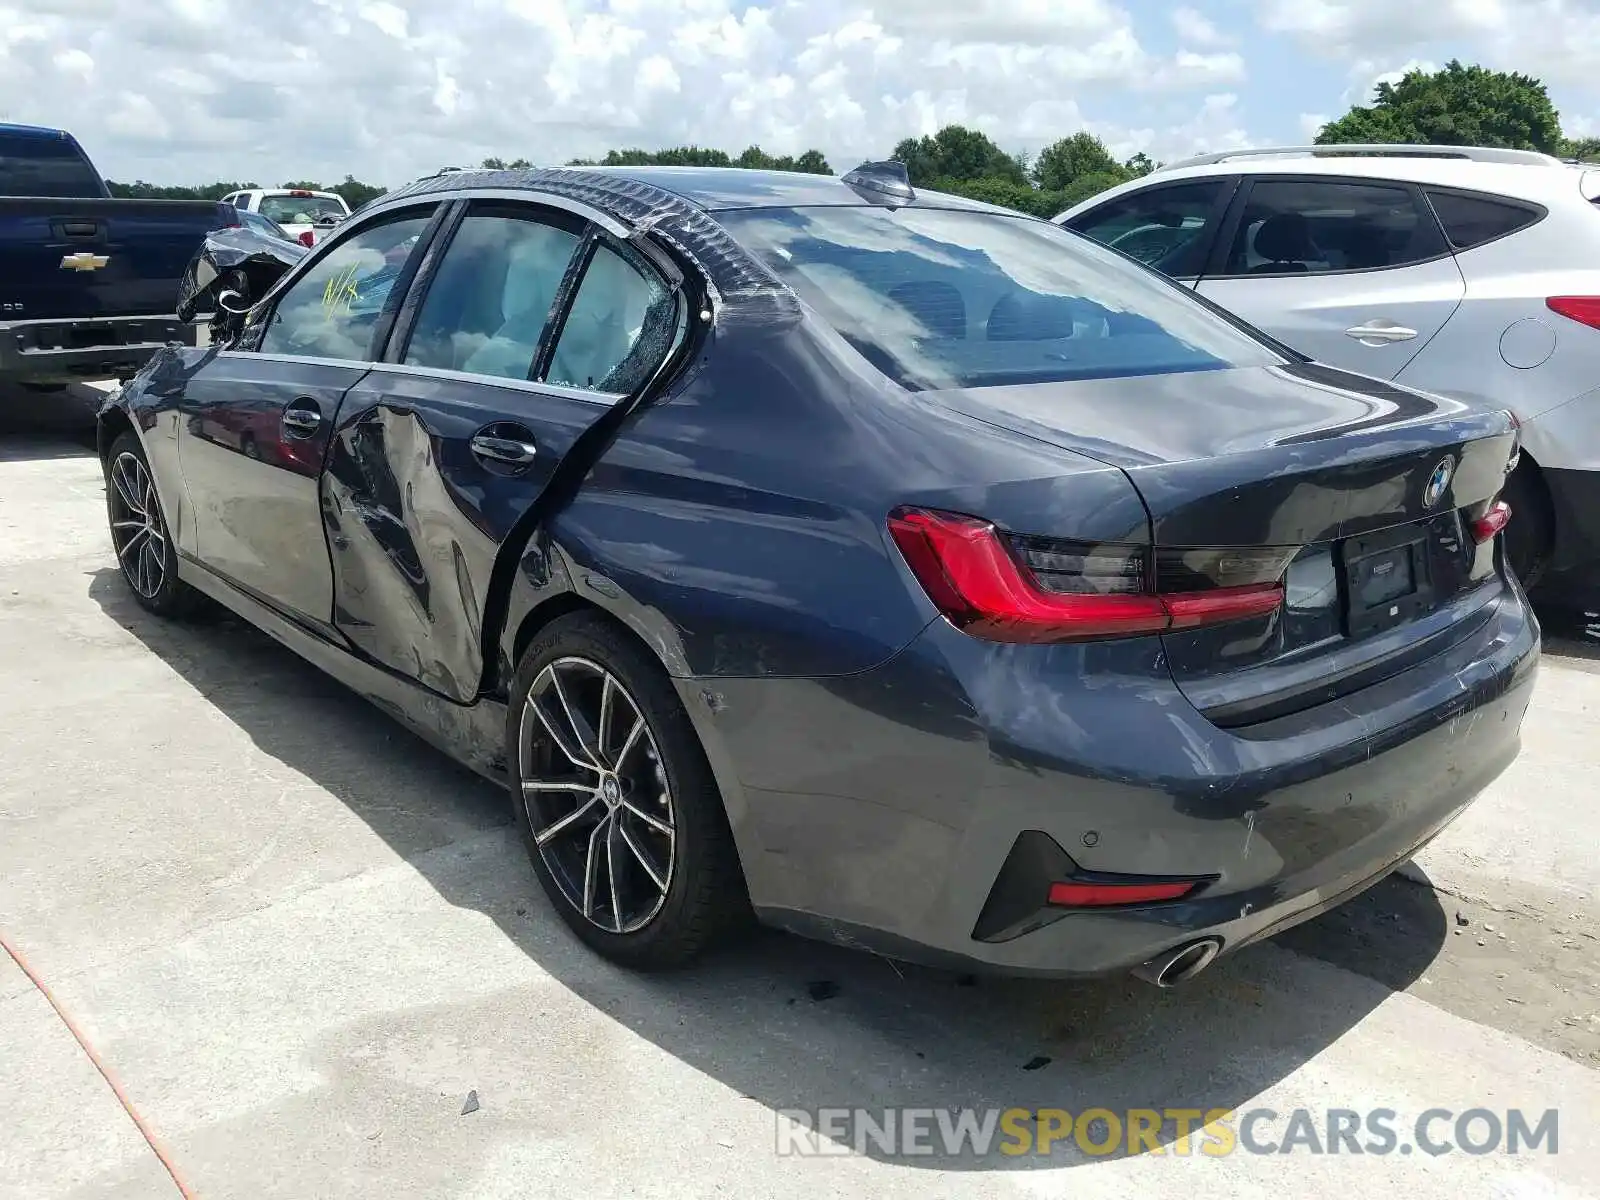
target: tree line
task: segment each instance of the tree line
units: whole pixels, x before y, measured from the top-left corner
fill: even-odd
[[[1557,112],[1542,81],[1520,73],[1495,71],[1453,60],[1437,72],[1413,70],[1396,82],[1379,83],[1370,105],[1358,105],[1318,131],[1317,144],[1392,143],[1489,146],[1531,150],[1600,164],[1600,137],[1565,137]],[[1147,174],[1160,166],[1142,152],[1119,161],[1096,135],[1083,130],[1060,139],[1033,155],[1007,152],[985,133],[951,124],[930,135],[900,141],[887,156],[905,164],[914,186],[957,194],[1040,216],[1050,217],[1108,188]],[[567,165],[592,166],[676,165],[778,170],[833,175],[833,167],[818,149],[777,157],[753,145],[734,156],[720,149],[690,145],[657,150],[613,149],[600,159],[571,159]],[[257,184],[224,182],[194,187],[165,187],[143,182],[108,183],[113,195],[140,198],[213,199]],[[289,182],[280,186],[338,192],[354,210],[387,190],[347,175],[342,183]],[[526,158],[486,158],[479,166],[489,169],[526,169],[534,164]]]

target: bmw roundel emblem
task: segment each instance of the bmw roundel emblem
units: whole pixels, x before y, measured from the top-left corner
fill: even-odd
[[[1452,479],[1453,467],[1451,460],[1447,458],[1438,463],[1430,474],[1422,497],[1424,508],[1433,508],[1441,501]]]

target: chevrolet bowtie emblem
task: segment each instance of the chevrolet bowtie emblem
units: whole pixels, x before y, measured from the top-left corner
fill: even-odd
[[[63,257],[60,264],[61,269],[77,271],[93,271],[105,267],[109,261],[109,256],[95,254],[85,251],[81,251]]]

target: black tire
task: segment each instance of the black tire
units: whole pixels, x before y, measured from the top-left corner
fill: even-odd
[[[154,481],[148,460],[138,437],[130,430],[119,435],[110,446],[105,459],[108,522],[118,566],[136,601],[146,610],[167,618],[190,617],[202,607],[204,596],[179,579],[177,551],[154,487],[130,486],[137,477],[125,461],[129,458],[136,460],[145,481]],[[149,516],[142,531],[130,527],[148,511]]]
[[[1512,518],[1504,534],[1507,560],[1525,590],[1530,591],[1537,586],[1547,567],[1553,547],[1554,524],[1552,507],[1548,492],[1538,471],[1525,460],[1508,479],[1503,496],[1512,509]]]
[[[240,445],[241,452],[247,457],[258,461],[262,456],[255,436],[251,432],[246,432],[241,436]]]
[[[633,969],[658,970],[685,966],[750,923],[750,905],[722,798],[691,722],[661,665],[630,636],[596,614],[574,613],[557,619],[538,634],[520,658],[508,707],[507,754],[514,812],[536,874],[558,913],[582,941],[606,958]],[[625,929],[621,906],[596,895],[597,913],[591,918],[567,890],[577,882],[560,862],[562,843],[551,841],[550,861],[535,836],[533,808],[549,803],[542,792],[525,797],[524,779],[548,775],[550,766],[578,773],[592,768],[573,768],[559,756],[556,739],[529,706],[536,681],[550,694],[546,668],[573,671],[575,662],[596,666],[610,674],[626,695],[614,701],[611,726],[614,731],[624,698],[646,727],[647,789],[625,781],[623,787],[643,805],[664,781],[668,808],[660,811],[674,825],[664,890],[639,873],[638,858],[619,853],[623,871],[631,866],[643,892],[659,897],[659,907],[638,926]],[[597,784],[587,802],[578,793],[565,798],[568,806],[597,808],[594,821],[574,820],[567,849],[583,841],[593,856],[599,831],[584,834],[614,816],[619,823],[630,817],[615,808],[609,814]],[[607,855],[619,845],[614,830],[606,834]],[[537,816],[547,834],[553,823],[542,810]],[[603,732],[599,737],[601,759],[609,761]],[[615,775],[624,774],[623,761],[617,760]],[[618,909],[607,915],[600,905]],[[637,747],[629,760],[639,762]]]

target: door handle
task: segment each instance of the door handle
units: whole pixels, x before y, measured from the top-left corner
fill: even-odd
[[[1418,335],[1418,331],[1387,320],[1377,319],[1345,330],[1346,335],[1359,341],[1366,345],[1377,346],[1415,339]]]
[[[537,447],[533,442],[514,438],[500,437],[480,433],[472,438],[469,444],[472,453],[481,459],[486,459],[495,463],[520,467],[533,463],[537,455]]]
[[[309,398],[301,397],[291,402],[283,413],[282,422],[286,429],[294,436],[307,437],[314,435],[321,426],[322,416],[316,403]]]

